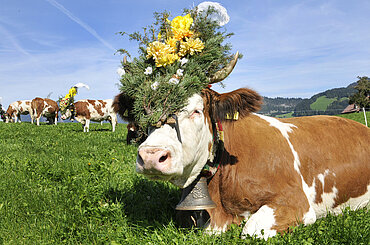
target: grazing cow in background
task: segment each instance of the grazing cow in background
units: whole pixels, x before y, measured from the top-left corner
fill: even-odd
[[[129,122],[127,125],[127,134],[126,141],[127,145],[132,143],[131,142],[131,141],[137,139],[139,135],[138,134],[138,126],[137,124],[133,122]]]
[[[21,120],[21,115],[25,115],[30,114],[32,123],[33,123],[32,118],[31,100],[18,100],[20,101],[16,101],[10,104],[7,110],[5,115],[6,119],[5,121],[6,123],[11,122],[13,122],[13,117],[16,124],[17,120],[20,124]]]
[[[117,124],[117,114],[113,110],[112,105],[113,99],[108,99],[106,100],[80,100],[71,105],[63,112],[61,112],[61,119],[65,120],[69,118],[74,118],[83,125],[83,132],[89,132],[90,121],[100,122],[104,120],[108,120],[112,126],[113,133]]]
[[[222,94],[208,88],[189,98],[187,105],[177,112],[178,122],[176,127],[165,123],[158,128],[154,128],[145,141],[139,146],[136,167],[137,172],[155,180],[167,180],[181,188],[189,186],[201,173],[208,177],[208,191],[217,208],[207,210],[210,217],[208,229],[214,232],[226,231],[231,224],[240,224],[246,219],[242,235],[255,235],[266,239],[280,232],[285,232],[290,226],[300,224],[311,224],[329,212],[338,213],[346,206],[356,210],[369,204],[370,193],[370,129],[360,123],[339,117],[319,116],[279,119],[255,114],[262,102],[262,98],[255,91],[245,88]],[[128,107],[124,103],[117,107]],[[206,165],[215,171],[208,171]],[[126,111],[122,108],[116,111]]]
[[[57,125],[58,115],[59,108],[57,103],[54,101],[50,99],[46,98],[42,98],[36,97],[36,98],[32,100],[31,105],[33,115],[33,119],[32,120],[36,119],[37,126],[39,126],[40,117],[42,116],[46,117],[49,122],[49,124],[53,124]]]

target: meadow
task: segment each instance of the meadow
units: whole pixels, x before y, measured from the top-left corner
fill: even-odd
[[[119,124],[115,133],[111,131],[110,124],[91,124],[89,133],[83,133],[81,125],[76,123],[61,123],[55,126],[43,124],[39,127],[29,123],[7,124],[0,122],[0,244],[7,244],[370,244],[370,213],[364,209],[353,211],[346,209],[338,216],[329,215],[325,218],[318,220],[314,225],[294,227],[290,233],[277,236],[266,241],[250,237],[244,240],[240,239],[242,228],[234,226],[227,232],[220,235],[208,235],[202,229],[179,228],[176,222],[174,209],[180,198],[180,190],[169,183],[150,181],[135,173],[136,145],[126,145],[125,138],[127,133],[125,124]]]

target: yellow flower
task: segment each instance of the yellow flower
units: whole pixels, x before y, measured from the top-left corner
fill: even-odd
[[[187,42],[181,42],[180,46],[179,55],[182,57],[189,53],[190,55],[194,55],[195,52],[200,52],[204,49],[204,45],[202,41],[199,38],[195,39],[191,38],[187,38],[186,41]]]
[[[175,61],[179,59],[179,55],[175,54],[176,48],[175,41],[172,40],[167,44],[157,41],[155,41],[149,44],[147,48],[147,56],[146,56],[148,59],[152,57],[155,60],[157,68],[162,66],[165,67],[166,65],[174,63]],[[174,44],[174,47],[170,46]]]
[[[177,48],[177,44],[178,40],[174,38],[169,38],[166,40],[166,44],[173,48],[174,48],[175,51]]]
[[[190,14],[185,15],[187,16],[181,17],[183,16],[178,16],[174,18],[171,22],[171,25],[172,29],[176,29],[189,30],[191,26],[192,22],[193,24],[193,20],[190,15]]]
[[[193,36],[194,33],[191,31],[190,32],[190,28],[193,22],[193,20],[190,15],[190,14],[185,15],[187,16],[178,16],[174,18],[171,22],[171,26],[174,38],[178,40],[182,40],[185,37],[189,37]]]
[[[156,67],[160,67],[162,66],[164,67],[168,65],[173,63],[179,59],[179,56],[177,54],[171,53],[167,53],[167,54],[160,56],[156,60]]]
[[[66,99],[69,98],[74,97],[77,93],[77,91],[75,87],[73,87],[69,90],[68,95],[67,93],[65,97]]]
[[[147,59],[151,58],[152,56],[155,60],[160,54],[161,50],[165,48],[165,44],[161,42],[157,41],[153,41],[155,42],[150,43],[148,47],[147,48]]]

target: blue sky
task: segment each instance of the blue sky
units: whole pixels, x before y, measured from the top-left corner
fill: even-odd
[[[130,33],[137,31],[153,22],[153,11],[169,10],[174,17],[181,14],[183,9],[198,5],[201,1],[181,1],[165,0],[137,1],[115,0],[0,0],[0,95],[4,107],[17,100],[44,97],[51,93],[51,98],[56,100],[60,95],[65,95],[70,87],[78,82],[87,83],[91,88],[88,92],[85,88],[80,89],[76,99],[105,99],[114,97],[118,92],[117,84],[119,80],[116,71],[123,56],[115,54],[115,50],[122,48],[129,50],[132,55],[137,56],[137,43],[115,33],[122,31]],[[276,97],[310,97],[314,94],[331,88],[342,87],[356,81],[358,76],[370,76],[370,0],[345,1],[327,0],[298,1],[256,0],[220,0],[219,2],[226,8],[230,17],[230,22],[225,26],[227,31],[236,33],[229,41],[233,44],[233,50],[241,52],[244,56],[228,79],[224,82],[226,87],[213,86],[219,92],[226,92],[242,87],[253,88],[263,96]]]

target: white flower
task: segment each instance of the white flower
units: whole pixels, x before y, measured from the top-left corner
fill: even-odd
[[[153,69],[151,68],[153,67],[147,67],[144,73],[145,75],[149,75],[152,74]]]
[[[177,77],[173,77],[168,81],[173,84],[178,84],[179,83],[179,79],[175,78]]]
[[[126,72],[125,71],[122,67],[120,67],[117,69],[117,73],[121,78],[124,74],[125,75]]]
[[[154,91],[155,90],[158,88],[159,84],[157,81],[155,82],[151,85],[151,87]]]
[[[184,56],[184,58],[180,59],[181,65],[182,66],[188,62],[188,58],[187,60]]]
[[[220,4],[216,2],[210,2],[206,1],[201,3],[197,6],[197,12],[204,16],[206,13],[208,9],[208,8],[213,7],[216,12],[213,13],[209,16],[211,20],[215,21],[221,26],[222,26],[228,23],[230,19],[230,18],[227,13],[227,10]]]
[[[178,69],[176,73],[178,77],[179,75],[179,77],[183,76],[183,71],[185,70],[181,69]]]

